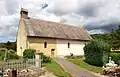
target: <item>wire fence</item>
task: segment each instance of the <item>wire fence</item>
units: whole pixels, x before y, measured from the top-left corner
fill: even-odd
[[[4,69],[17,69],[18,70],[27,68],[32,66],[36,66],[35,65],[36,60],[34,59],[21,59],[19,60],[10,60],[4,61],[0,61],[0,67],[2,67]]]

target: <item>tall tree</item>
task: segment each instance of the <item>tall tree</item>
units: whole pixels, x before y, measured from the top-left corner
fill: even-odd
[[[104,40],[104,41],[109,43],[112,47],[114,49],[120,49],[120,25],[118,25],[118,29],[116,30],[112,30],[112,32],[111,33],[103,34],[96,34],[90,36],[94,39],[100,39]]]
[[[9,41],[7,41],[6,46],[7,49],[10,50],[11,44],[11,42]]]
[[[120,49],[120,25],[117,27],[119,27],[116,31],[112,32],[111,34],[112,40],[111,38],[112,45],[114,49]]]

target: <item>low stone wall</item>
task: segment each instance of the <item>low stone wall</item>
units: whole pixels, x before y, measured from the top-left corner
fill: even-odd
[[[28,68],[18,71],[18,73],[17,77],[38,77],[45,74],[46,70],[45,72],[45,69],[41,68],[31,67],[29,68]]]
[[[32,67],[18,71],[18,73],[17,77],[56,77],[56,76],[49,72],[47,72],[45,68],[39,68],[35,67]]]

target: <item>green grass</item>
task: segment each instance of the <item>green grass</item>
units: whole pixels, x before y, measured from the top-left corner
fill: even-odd
[[[101,73],[102,72],[102,68],[97,66],[94,66],[89,64],[84,61],[84,58],[78,58],[80,59],[75,58],[77,59],[66,59],[73,63],[79,66],[80,67],[93,72],[97,73]]]
[[[44,66],[47,70],[54,73],[54,75],[56,75],[58,77],[72,77],[69,73],[65,72],[62,67],[58,64],[57,64],[55,60],[53,60],[52,58],[51,63],[45,63]]]

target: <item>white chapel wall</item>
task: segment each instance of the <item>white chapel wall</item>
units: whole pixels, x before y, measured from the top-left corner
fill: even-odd
[[[70,55],[70,53],[73,53],[73,55],[84,55],[84,50],[83,49],[85,45],[85,42],[83,41],[78,41],[64,40],[57,40],[57,56],[61,56]],[[70,48],[68,48],[68,43],[70,43]]]

